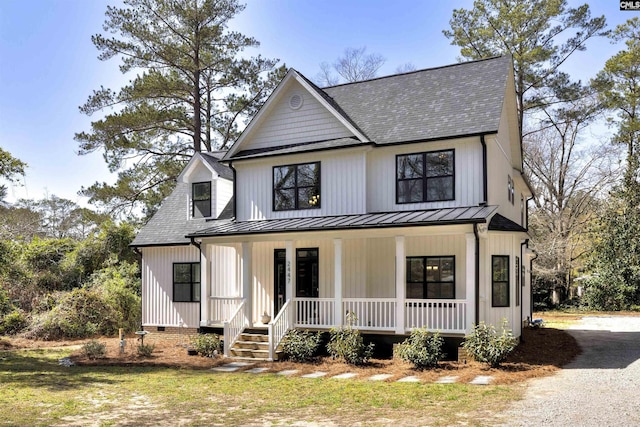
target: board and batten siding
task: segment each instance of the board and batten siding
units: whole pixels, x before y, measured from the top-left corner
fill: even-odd
[[[478,137],[451,140],[397,145],[386,147],[377,147],[368,154],[367,175],[367,208],[369,212],[382,212],[445,208],[461,206],[476,206],[480,203],[483,196],[482,177],[483,172],[482,157],[482,149]],[[445,150],[454,149],[455,167],[455,200],[451,201],[401,204],[396,204],[396,155]]]
[[[285,249],[285,242],[276,242],[258,242],[253,244],[252,255],[253,260],[252,265],[253,280],[252,284],[253,314],[253,321],[257,322],[265,311],[270,315],[275,316],[273,312],[274,300],[274,279],[275,275],[274,268],[275,264],[274,253],[275,249]],[[294,264],[296,248],[318,248],[319,258],[319,298],[332,298],[334,294],[333,281],[334,268],[333,263],[333,240],[294,240]],[[295,274],[295,264],[291,269],[291,274]],[[292,299],[293,295],[286,295],[286,299]]]
[[[233,165],[236,169],[237,217],[239,221],[266,219],[274,219],[366,213],[366,182],[366,154],[364,148],[356,148],[329,152],[319,152],[273,157],[266,159],[239,162]],[[294,164],[308,163],[320,161],[321,177],[320,202],[322,208],[282,211],[273,211],[273,167]]]
[[[268,115],[264,116],[252,131],[249,139],[243,145],[243,150],[261,149],[270,147],[335,139],[346,137],[353,137],[353,133],[298,83],[292,81],[290,87],[283,91],[271,106]],[[302,107],[293,110],[289,105],[290,97],[295,94],[300,95],[303,99]]]
[[[214,206],[213,213],[216,218],[218,217],[229,202],[233,196],[233,182],[229,180],[221,178],[218,178],[215,182],[215,197],[213,200]]]
[[[206,245],[207,257],[209,261],[209,267],[207,270],[210,275],[209,287],[211,296],[228,297],[240,297],[242,293],[242,285],[240,281],[241,275],[241,266],[239,259],[241,252],[240,245],[222,246],[224,245]],[[204,282],[202,286],[207,286]],[[203,277],[203,281],[207,280]]]
[[[508,321],[508,328],[513,330],[514,336],[519,336],[521,332],[520,305],[516,306],[515,289],[516,280],[515,263],[515,256],[520,257],[520,239],[515,235],[510,233],[494,232],[490,232],[487,239],[482,239],[486,245],[485,264],[486,268],[481,269],[481,294],[486,297],[480,302],[484,309],[482,310],[480,319],[495,326],[499,331],[504,318]],[[510,302],[509,307],[492,307],[492,255],[509,255],[509,296]]]
[[[174,246],[172,247],[156,247],[140,248],[142,253],[142,326],[172,326],[177,327],[181,326],[190,328],[199,327],[200,315],[200,303],[173,302],[173,263],[180,262],[200,262],[200,251],[193,246]]]
[[[466,239],[465,234],[459,234],[455,235],[443,235],[424,237],[407,237],[405,241],[405,252],[407,257],[420,256],[428,256],[432,257],[447,256],[455,256],[455,299],[466,299],[467,281],[469,286],[474,286],[473,278],[466,278],[466,262],[475,262],[475,260],[466,260]]]

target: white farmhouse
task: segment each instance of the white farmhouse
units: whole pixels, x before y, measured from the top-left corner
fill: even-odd
[[[197,153],[179,177],[177,187],[132,243],[142,252],[143,325],[146,330],[175,332],[178,328],[223,330],[226,355],[257,355],[258,350],[244,352],[238,347],[245,329],[262,328],[267,337],[263,356],[273,359],[278,344],[289,328],[326,330],[345,323],[348,312],[356,317],[355,326],[365,333],[384,334],[399,341],[414,328],[426,327],[452,339],[461,338],[480,320],[500,326],[505,318],[517,337],[531,312],[530,271],[532,253],[527,246],[527,200],[533,194],[522,173],[522,153],[511,57],[496,57],[320,89],[292,68],[227,153]]]

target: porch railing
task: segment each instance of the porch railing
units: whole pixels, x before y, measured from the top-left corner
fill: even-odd
[[[405,328],[408,330],[415,328],[426,327],[430,330],[435,330],[446,333],[451,332],[459,333],[466,331],[467,321],[467,301],[451,299],[423,300],[411,299],[405,301]]]
[[[364,330],[394,330],[396,325],[396,304],[397,300],[392,298],[382,299],[376,299],[344,298],[342,304],[343,308],[342,313],[344,317],[339,324],[347,324],[347,320],[346,316],[351,313],[355,316],[351,317],[353,321],[352,326]]]
[[[227,297],[211,296],[209,299],[209,313],[211,313],[211,319],[209,319],[209,324],[224,324],[224,322],[231,318],[243,300],[243,297]]]
[[[292,305],[290,300],[287,301],[273,320],[273,321],[268,324],[269,348],[269,360],[274,360],[277,348],[288,331],[292,326],[290,321],[291,317],[291,309]]]
[[[230,349],[238,338],[244,329],[249,323],[244,310],[245,301],[243,300],[237,308],[235,312],[230,316],[229,320],[223,323],[224,329],[224,355],[228,357],[230,354]]]
[[[330,327],[335,325],[334,316],[334,311],[335,301],[331,298],[297,298],[295,301],[296,312],[295,310],[295,327],[316,327],[321,328]]]

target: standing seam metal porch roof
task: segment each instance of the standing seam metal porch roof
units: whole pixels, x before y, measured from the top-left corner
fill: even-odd
[[[375,213],[295,218],[257,220],[234,222],[222,222],[188,235],[186,237],[206,237],[238,235],[317,231],[380,228],[445,225],[482,223],[490,219],[497,210],[498,206],[475,206],[473,207],[460,207],[429,210]]]

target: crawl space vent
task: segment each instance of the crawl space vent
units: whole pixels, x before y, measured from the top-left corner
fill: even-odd
[[[302,105],[303,103],[303,99],[302,95],[298,94],[293,94],[289,99],[289,104],[290,108],[295,110],[299,109]]]

